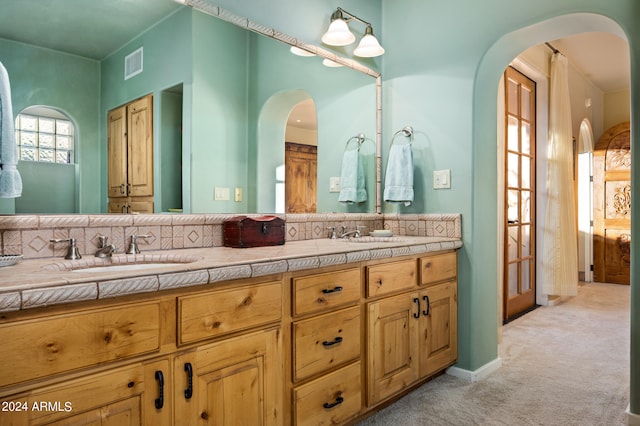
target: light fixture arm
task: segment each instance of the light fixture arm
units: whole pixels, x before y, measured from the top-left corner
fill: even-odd
[[[336,11],[336,12],[333,13],[331,17],[331,21],[335,20],[336,19],[342,19],[348,22],[355,20],[364,24],[368,27],[366,28],[371,28],[372,24],[343,9],[339,6]],[[347,18],[345,19],[344,15],[347,15]]]

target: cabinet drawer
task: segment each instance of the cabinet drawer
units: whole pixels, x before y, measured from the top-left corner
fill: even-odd
[[[325,310],[355,302],[359,300],[361,291],[361,277],[359,269],[351,269],[351,270],[294,278],[293,283],[293,307],[294,315],[300,315]]]
[[[371,297],[413,288],[417,285],[417,265],[415,260],[406,260],[404,261],[386,263],[367,267],[367,296]]]
[[[294,418],[297,425],[305,425],[342,424],[360,413],[362,404],[361,391],[361,378],[360,363],[358,362],[307,384],[298,387],[293,390],[294,412]]]
[[[226,290],[214,291],[203,294],[184,296],[178,298],[179,314],[178,328],[180,345],[222,335],[279,320],[281,316],[282,299],[281,282],[271,282]]]
[[[457,275],[457,252],[450,252],[421,258],[419,261],[420,263],[421,277],[421,285],[425,285],[451,279],[455,279]]]
[[[89,312],[65,314],[46,318],[0,325],[0,341],[12,343],[0,345],[0,358],[3,364],[12,367],[0,370],[0,387],[63,372],[146,353],[150,353],[159,350],[160,326],[160,309],[159,302],[152,302],[91,311]]]
[[[299,322],[293,324],[293,336],[294,380],[300,380],[355,359],[360,356],[360,307],[355,307]]]

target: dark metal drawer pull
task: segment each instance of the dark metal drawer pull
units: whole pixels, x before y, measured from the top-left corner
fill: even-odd
[[[187,387],[184,391],[185,400],[186,399],[191,399],[193,394],[193,372],[191,363],[185,363],[184,368],[184,369],[187,374]]]
[[[155,409],[159,409],[163,408],[164,402],[164,379],[162,371],[158,370],[155,373],[155,379],[158,383],[159,394],[158,398],[155,399]]]
[[[429,316],[430,310],[430,302],[429,297],[430,296],[427,295],[423,296],[423,299],[426,303],[427,307],[425,311],[423,311],[423,313],[425,316]]]
[[[324,289],[321,291],[325,294],[333,293],[337,292],[341,292],[343,289],[343,287],[339,286],[334,287],[336,288],[330,289]]]
[[[323,406],[326,409],[330,409],[334,407],[343,403],[344,402],[344,398],[340,397],[337,397],[334,403],[324,403]]]
[[[413,317],[417,319],[418,318],[419,318],[421,312],[420,303],[420,299],[418,298],[413,298],[413,302],[416,303],[417,303],[417,313],[413,313]]]
[[[328,347],[329,347],[342,342],[344,338],[340,337],[336,337],[333,341],[323,341],[323,346]]]

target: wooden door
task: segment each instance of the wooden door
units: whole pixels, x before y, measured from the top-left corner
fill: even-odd
[[[129,195],[133,197],[142,196],[153,196],[153,99],[152,95],[148,95],[129,104],[127,110],[128,146],[128,182],[130,186]]]
[[[287,142],[285,145],[285,211],[288,213],[315,213],[317,200],[317,146],[305,145]]]
[[[127,137],[126,114],[126,105],[113,110],[108,113],[108,127],[107,131],[108,135],[108,197],[127,197]]]
[[[457,358],[457,283],[453,281],[433,286],[420,293],[421,310],[419,333],[420,337],[420,377],[424,378],[452,364]]]
[[[510,66],[505,73],[505,204],[504,277],[503,290],[504,298],[503,311],[505,320],[516,316],[535,306],[535,153],[536,129],[535,102],[536,95],[534,82]]]
[[[184,425],[224,425],[228,426],[243,425],[274,425],[282,423],[282,401],[283,397],[281,360],[281,333],[275,329],[256,333],[215,343],[176,358],[174,366],[175,388],[175,422]]]
[[[418,359],[419,348],[418,341],[418,322],[419,310],[417,302],[419,293],[407,293],[373,302],[368,304],[368,323],[367,338],[368,350],[367,354],[368,360],[368,389],[367,394],[369,407],[395,394],[417,380],[419,372]]]
[[[594,280],[598,282],[625,284],[630,284],[631,196],[631,164],[630,141],[630,122],[625,122],[611,128],[604,133],[596,145],[594,153]]]

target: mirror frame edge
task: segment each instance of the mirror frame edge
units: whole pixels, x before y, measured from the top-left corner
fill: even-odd
[[[213,16],[245,29],[302,49],[321,57],[338,63],[342,65],[375,78],[376,94],[376,149],[375,158],[376,188],[375,195],[376,201],[375,214],[382,214],[382,209],[381,197],[382,155],[382,77],[381,73],[351,59],[337,55],[314,44],[310,44],[272,28],[263,25],[244,17],[235,14],[223,8],[201,0],[182,0],[184,5]]]

